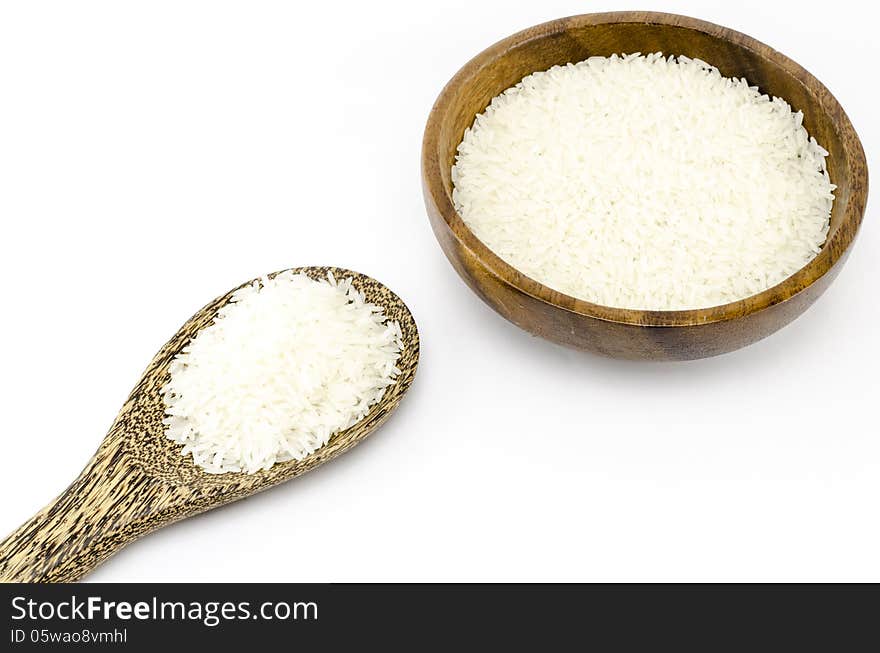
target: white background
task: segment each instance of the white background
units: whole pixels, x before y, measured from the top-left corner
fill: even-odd
[[[4,282],[0,342],[2,414],[0,531],[11,531],[64,488],[91,455],[147,362],[179,325],[208,300],[247,279],[292,265],[341,265],[372,275],[399,292],[417,317],[423,344],[419,373],[410,394],[387,426],[340,460],[264,494],[164,529],[128,547],[88,578],[95,581],[570,581],[880,581],[880,433],[877,427],[880,225],[872,205],[844,272],[815,306],[785,330],[745,350],[710,360],[672,364],[630,364],[566,350],[523,333],[484,306],[453,273],[432,236],[422,203],[418,156],[425,119],[440,88],[471,55],[516,30],[563,15],[632,7],[611,1],[385,2],[110,2],[4,2],[0,7],[0,267]],[[842,103],[863,140],[871,166],[880,144],[875,63],[880,55],[873,4],[861,2],[657,2],[650,8],[692,15],[741,30],[785,52],[823,80]]]

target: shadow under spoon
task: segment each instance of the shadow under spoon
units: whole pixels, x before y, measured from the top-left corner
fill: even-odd
[[[270,469],[253,474],[236,473],[210,474],[195,465],[190,456],[181,455],[182,446],[165,437],[163,423],[165,408],[160,391],[169,377],[169,363],[200,329],[210,324],[220,307],[228,302],[235,289],[209,303],[185,323],[154,357],[118,414],[98,450],[74,482],[56,499],[0,543],[0,582],[69,582],[78,580],[134,539],[173,522],[248,496],[305,473],[353,447],[386,421],[412,383],[419,358],[419,340],[416,324],[406,305],[388,288],[368,276],[335,267],[308,267],[293,269],[316,279],[326,278],[328,270],[338,279],[352,277],[354,286],[365,295],[366,300],[384,308],[387,317],[400,323],[404,346],[397,364],[402,373],[363,419],[351,427],[332,436],[327,444],[301,460],[277,463]]]

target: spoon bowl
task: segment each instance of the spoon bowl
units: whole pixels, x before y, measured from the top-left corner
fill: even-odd
[[[69,582],[78,580],[134,539],[174,522],[251,495],[308,472],[353,447],[383,424],[401,401],[415,375],[419,354],[419,336],[413,316],[400,298],[381,283],[365,275],[335,267],[304,267],[291,270],[321,280],[330,272],[338,279],[352,278],[354,286],[365,295],[366,300],[384,308],[386,317],[400,324],[404,346],[397,364],[402,373],[361,421],[331,437],[328,443],[303,459],[281,462],[253,474],[236,473],[210,474],[194,464],[191,456],[181,456],[182,446],[165,437],[165,408],[161,390],[169,377],[168,367],[174,358],[199,330],[211,323],[218,311],[243,284],[206,305],[185,323],[151,361],[119,413],[98,450],[75,481],[59,497],[0,543],[0,582]]]

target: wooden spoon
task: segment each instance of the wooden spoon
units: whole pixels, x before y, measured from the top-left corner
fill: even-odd
[[[181,453],[182,446],[164,437],[164,406],[160,390],[167,380],[169,363],[201,328],[208,325],[237,288],[214,300],[189,319],[154,357],[117,416],[107,436],[77,479],[54,501],[0,543],[0,582],[71,582],[79,579],[133,540],[163,526],[256,493],[307,472],[353,447],[385,422],[409,388],[414,377],[419,355],[419,340],[416,324],[406,305],[390,290],[369,276],[334,267],[295,268],[313,278],[325,278],[328,270],[338,279],[353,277],[353,284],[371,302],[384,307],[386,316],[399,322],[405,345],[398,364],[402,374],[366,416],[352,427],[333,436],[328,443],[304,459],[275,464],[271,469],[250,475],[242,473],[207,474]]]

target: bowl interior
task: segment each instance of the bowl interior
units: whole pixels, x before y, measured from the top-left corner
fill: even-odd
[[[446,210],[456,221],[461,222],[451,209],[451,172],[457,147],[477,114],[484,110],[492,98],[530,73],[593,56],[608,56],[615,53],[656,52],[699,58],[717,67],[724,76],[745,78],[764,93],[784,98],[796,110],[803,111],[805,128],[829,153],[827,164],[832,183],[837,185],[828,238],[822,252],[801,271],[812,270],[786,288],[780,288],[800,273],[754,298],[770,293],[766,302],[750,302],[750,311],[783,300],[804,288],[826,271],[846,249],[855,233],[838,234],[846,221],[861,220],[862,206],[848,212],[855,177],[858,183],[865,182],[853,173],[853,140],[859,153],[861,148],[845,114],[827,89],[799,65],[772,49],[742,34],[708,23],[666,14],[626,14],[597,14],[563,19],[528,29],[489,48],[467,64],[449,84],[438,101],[436,153]],[[684,315],[695,311],[657,311],[661,313]],[[572,304],[587,308],[594,305],[574,299]],[[550,297],[558,294],[546,288]],[[462,222],[456,229],[466,230]]]

